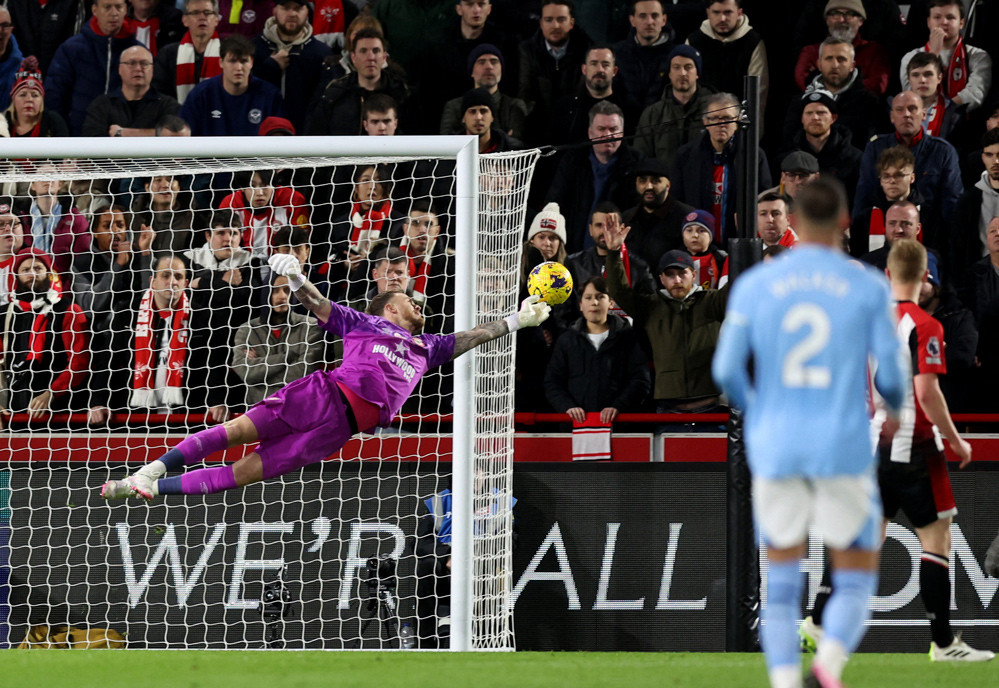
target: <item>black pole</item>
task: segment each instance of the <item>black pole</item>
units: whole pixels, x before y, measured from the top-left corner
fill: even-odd
[[[755,539],[752,515],[750,474],[746,457],[741,414],[733,407],[728,427],[727,502],[726,651],[745,652],[759,649],[758,629],[759,621],[759,585],[758,554]],[[729,280],[735,280],[744,271],[760,260],[763,242],[755,237],[757,203],[759,148],[759,77],[747,75],[744,79],[744,121],[739,136],[738,164],[737,237],[729,240]]]

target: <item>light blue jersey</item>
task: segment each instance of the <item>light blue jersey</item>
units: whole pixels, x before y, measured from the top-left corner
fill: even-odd
[[[744,415],[748,460],[754,477],[769,478],[856,475],[872,470],[875,454],[870,437],[867,405],[868,355],[878,362],[875,386],[891,407],[900,407],[906,382],[903,363],[904,351],[895,333],[893,308],[886,279],[830,248],[803,244],[779,258],[748,270],[734,285],[713,363],[714,379]]]

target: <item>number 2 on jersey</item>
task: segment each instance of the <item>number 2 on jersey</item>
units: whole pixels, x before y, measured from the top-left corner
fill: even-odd
[[[823,308],[813,303],[799,303],[788,310],[781,322],[782,333],[793,334],[804,328],[808,329],[807,335],[790,349],[784,357],[782,369],[782,382],[785,387],[799,388],[825,389],[831,385],[831,371],[827,366],[807,365],[810,360],[825,349],[830,340],[831,324],[829,317]]]

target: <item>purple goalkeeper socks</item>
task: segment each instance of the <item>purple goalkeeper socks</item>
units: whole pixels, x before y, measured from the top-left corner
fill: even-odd
[[[200,462],[213,453],[226,449],[228,445],[228,439],[225,427],[221,425],[217,425],[194,434],[184,439],[158,459],[165,465],[168,471],[178,470],[184,466]]]
[[[171,494],[211,494],[234,488],[237,486],[232,465],[224,465],[190,471],[178,476],[167,478],[163,478],[158,481],[158,491],[160,495]]]

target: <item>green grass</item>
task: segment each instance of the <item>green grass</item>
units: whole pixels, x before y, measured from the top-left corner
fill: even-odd
[[[385,688],[526,688],[562,686],[569,688],[714,688],[724,686],[767,688],[763,658],[758,654],[669,653],[493,653],[307,652],[173,651],[62,651],[9,651],[0,653],[0,685],[4,688],[35,688],[58,685],[73,688],[312,688],[347,688],[377,686]],[[890,685],[906,688],[974,688],[999,685],[999,663],[973,664],[932,664],[924,654],[859,654],[852,660],[844,678],[852,688],[883,688]]]

